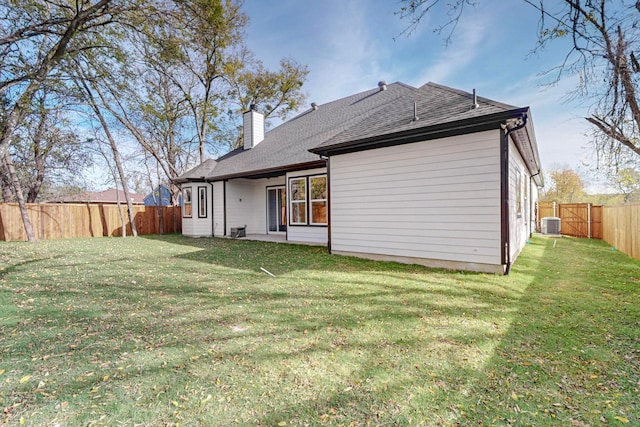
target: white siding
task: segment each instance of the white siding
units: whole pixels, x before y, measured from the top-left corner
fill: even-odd
[[[288,226],[287,240],[293,242],[321,243],[326,244],[328,240],[328,232],[326,226]]]
[[[213,219],[214,234],[216,237],[220,237],[224,235],[224,183],[220,181],[213,183],[213,209],[214,221]]]
[[[287,228],[287,240],[294,242],[301,242],[326,244],[328,241],[328,231],[327,226],[295,226],[289,225]],[[287,186],[290,178],[305,176],[309,176],[326,174],[326,168],[317,168],[308,170],[292,172],[287,174]],[[287,207],[287,214],[288,216],[290,207],[288,202]],[[289,197],[288,190],[287,190],[287,201]]]
[[[189,187],[192,189],[192,218],[183,217],[182,231],[183,235],[193,237],[208,237],[212,236],[212,189],[210,183],[192,183],[188,184],[183,184],[182,189]],[[206,192],[206,217],[199,218],[199,187],[205,188]]]
[[[330,170],[331,247],[334,252],[379,255],[412,259],[437,260],[466,264],[500,265],[501,228],[500,211],[500,135],[498,130],[383,148],[331,157]]]
[[[530,203],[530,175],[514,143],[509,138],[509,233],[510,237],[509,241],[511,262],[515,261],[516,258],[524,246],[529,237],[531,220]],[[518,203],[518,194],[520,194],[521,211],[519,215],[517,209]],[[518,193],[517,183],[518,172],[520,176],[520,192]]]
[[[536,232],[537,225],[536,210],[536,206],[539,200],[539,190],[535,182],[531,179],[530,183],[531,205],[530,206],[531,211],[530,218],[530,227],[531,233]]]
[[[237,179],[231,180],[226,183],[226,215],[227,235],[230,235],[231,228],[246,226],[246,234],[266,234],[267,212],[266,206],[267,200],[267,195],[266,190],[267,186],[284,185],[283,178],[265,179],[256,180],[244,179]]]

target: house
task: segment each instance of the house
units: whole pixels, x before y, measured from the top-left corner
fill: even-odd
[[[124,191],[117,189],[111,188],[106,190],[98,192],[86,191],[73,195],[60,197],[53,200],[46,201],[48,203],[92,203],[115,204],[117,203],[126,204],[126,200]],[[138,204],[139,205],[144,204],[143,196],[137,194],[129,193],[131,198],[132,204]]]
[[[177,178],[183,192],[183,234],[192,237],[228,236],[242,227],[249,234],[281,234],[287,241],[326,244],[331,253],[473,271],[507,273],[535,227],[534,208],[542,182],[541,169],[530,109],[505,104],[433,83],[417,88],[401,83],[386,84],[381,81],[376,88],[321,105],[312,104],[306,111],[266,133],[263,116],[253,108],[243,115],[245,145],[215,160],[208,160]]]
[[[146,206],[173,206],[172,198],[170,190],[166,185],[160,185],[155,188],[148,194],[144,197],[143,201]],[[182,206],[182,197],[181,194],[178,198],[178,206]]]

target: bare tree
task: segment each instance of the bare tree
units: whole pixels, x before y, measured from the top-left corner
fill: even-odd
[[[2,9],[4,13],[2,21],[8,24],[0,26],[0,92],[10,92],[12,101],[8,108],[8,112],[0,128],[0,155],[6,151],[15,130],[19,123],[23,120],[36,93],[56,69],[62,59],[72,52],[92,47],[82,43],[73,43],[79,38],[78,34],[93,32],[114,22],[115,17],[130,9],[134,4],[124,5],[125,1],[107,0],[90,1],[86,0],[76,0],[66,4],[51,0],[23,0],[29,3],[29,7],[11,5]],[[25,55],[30,49],[38,54]]]
[[[13,162],[8,148],[15,136],[16,129],[26,116],[36,93],[54,73],[62,60],[69,55],[80,50],[92,48],[79,35],[93,32],[116,21],[116,17],[129,10],[135,10],[134,2],[123,0],[79,0],[63,3],[52,0],[22,0],[8,2],[0,10],[3,15],[0,27],[0,93],[4,99],[9,101],[0,123],[0,157],[5,159],[20,208],[28,240],[35,241],[35,236],[27,212],[19,181],[12,166]]]
[[[541,50],[558,39],[567,39],[571,41],[563,62],[557,67],[546,72],[555,74],[554,83],[566,75],[580,74],[580,83],[573,95],[589,100],[592,106],[590,116],[585,119],[593,125],[596,131],[593,141],[600,158],[608,161],[615,167],[624,151],[621,147],[640,157],[640,102],[637,91],[640,80],[640,62],[637,57],[640,53],[640,2],[620,0],[521,0],[538,11],[540,17],[538,43],[534,50]],[[454,30],[465,8],[482,0],[455,0],[444,2],[437,0],[402,0],[399,12],[400,17],[410,22],[404,33],[411,33],[424,17],[439,7],[446,8],[449,20],[435,27],[435,31]]]
[[[111,132],[110,128],[101,110],[105,106],[98,103],[94,95],[94,91],[99,94],[100,99],[105,100],[98,85],[89,86],[93,80],[88,78],[79,65],[78,70],[81,78],[77,80],[79,88],[81,88],[88,104],[94,113],[100,124],[109,144],[115,165],[125,196],[125,201],[127,205],[127,211],[133,237],[137,237],[137,232],[132,202],[127,183],[127,181],[117,143]],[[123,218],[121,218],[123,227],[123,237],[126,237],[126,224]]]

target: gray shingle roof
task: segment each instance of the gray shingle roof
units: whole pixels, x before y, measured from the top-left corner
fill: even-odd
[[[513,110],[518,108],[477,96],[478,108],[473,108],[473,94],[432,83],[428,83],[418,89],[410,96],[398,98],[384,108],[379,110],[360,121],[356,125],[328,139],[314,148],[318,149],[363,139],[437,125],[499,113]],[[418,120],[414,120],[414,107],[416,111]]]
[[[296,165],[303,165],[320,160],[320,156],[309,151],[321,152],[323,148],[378,136],[408,131],[415,129],[475,118],[516,109],[516,107],[480,97],[476,98],[480,108],[472,108],[473,101],[470,93],[431,83],[418,88],[397,82],[387,86],[386,91],[376,88],[327,103],[306,111],[266,133],[263,141],[249,150],[237,149],[215,161],[209,160],[182,175],[176,181],[183,182],[204,177],[214,180],[228,177],[257,175],[261,172],[290,168]],[[414,120],[414,101],[417,107],[418,120]]]
[[[207,159],[202,163],[186,172],[174,180],[176,182],[188,182],[188,181],[201,179],[210,176],[217,163],[216,161],[211,159]]]
[[[405,96],[409,96],[417,89],[401,83],[395,83],[387,86],[387,90],[381,91],[377,88],[317,106],[316,110],[310,109],[266,133],[264,140],[251,149],[220,161],[207,177],[213,178],[280,168],[298,164],[303,164],[320,160],[319,156],[308,151],[339,133],[353,126],[367,116],[397,99]]]

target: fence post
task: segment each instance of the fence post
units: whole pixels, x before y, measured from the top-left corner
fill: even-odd
[[[587,236],[590,240],[591,236],[591,204],[589,203],[587,203],[587,210],[588,216],[587,221],[588,233],[587,231],[588,236]]]

